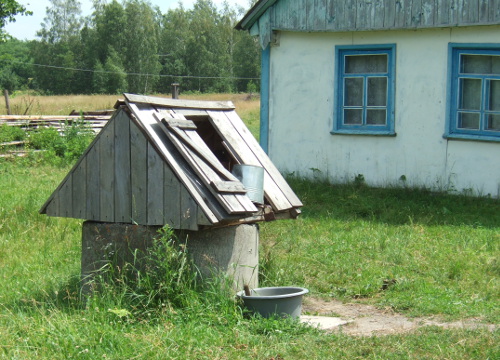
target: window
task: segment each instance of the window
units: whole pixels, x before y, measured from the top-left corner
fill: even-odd
[[[337,106],[333,133],[348,134],[394,135],[394,103],[395,45],[377,45],[375,46],[336,46],[336,53],[336,94]]]
[[[500,141],[500,45],[474,45],[466,46],[462,44],[450,44],[450,79],[449,90],[450,98],[449,123],[447,129],[446,136],[452,138]]]

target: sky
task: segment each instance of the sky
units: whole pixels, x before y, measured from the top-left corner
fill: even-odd
[[[17,2],[25,6],[27,10],[33,11],[33,16],[25,16],[17,15],[15,23],[8,23],[5,28],[6,32],[12,36],[20,40],[29,40],[38,39],[35,35],[37,31],[41,29],[41,23],[42,23],[46,13],[46,8],[51,4],[49,0],[17,0]],[[169,10],[179,7],[179,0],[148,0],[154,6],[158,6],[163,14]],[[80,0],[82,12],[82,15],[90,15],[92,11],[92,0]],[[249,4],[249,0],[227,0],[230,6],[239,5],[248,10],[250,6]],[[191,8],[195,0],[182,0],[182,3],[185,9]],[[214,4],[220,7],[224,0],[212,0]]]

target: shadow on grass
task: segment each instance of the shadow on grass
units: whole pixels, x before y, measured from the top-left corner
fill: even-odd
[[[48,290],[44,289],[28,296],[23,297],[12,304],[12,308],[24,311],[35,310],[42,308],[48,309],[53,308],[63,311],[71,311],[85,308],[85,302],[81,296],[81,287],[82,283],[80,279],[80,274],[76,275],[73,275],[65,282],[55,289]],[[9,307],[6,303],[5,307]]]
[[[305,180],[291,177],[287,179],[289,183],[304,204],[302,212],[304,218],[328,218],[351,221],[356,220],[365,220],[385,223],[394,225],[415,224],[420,224],[428,226],[438,225],[453,226],[463,225],[477,227],[495,228],[500,227],[500,200],[484,197],[475,197],[434,192],[425,189],[403,188],[377,188],[369,187],[361,183],[354,183],[342,185],[333,185],[325,182]]]

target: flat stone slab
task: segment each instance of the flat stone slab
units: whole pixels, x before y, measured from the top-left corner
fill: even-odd
[[[332,330],[338,327],[349,323],[350,322],[337,317],[317,316],[301,315],[300,318],[301,323],[307,324],[317,328],[321,330]]]

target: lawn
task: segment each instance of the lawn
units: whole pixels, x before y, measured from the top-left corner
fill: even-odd
[[[500,330],[445,329],[435,326],[425,327],[409,333],[368,337],[350,336],[341,332],[325,333],[288,319],[264,319],[248,316],[233,300],[232,292],[219,279],[195,286],[172,287],[182,296],[164,297],[161,302],[144,304],[138,290],[119,282],[105,287],[95,296],[83,302],[79,295],[81,220],[53,218],[38,214],[38,210],[71,167],[63,162],[49,162],[34,155],[24,159],[0,160],[0,358],[9,359],[363,359],[500,359]],[[319,181],[308,181],[291,177],[288,181],[304,203],[303,214],[297,219],[261,224],[260,281],[261,286],[297,285],[309,288],[311,297],[328,301],[334,299],[349,303],[370,304],[411,317],[429,317],[446,321],[473,319],[484,324],[500,324],[500,201],[494,199],[459,196],[405,188],[375,189],[358,182],[350,184],[334,185]],[[254,121],[258,113],[251,105],[241,117],[246,121]]]

